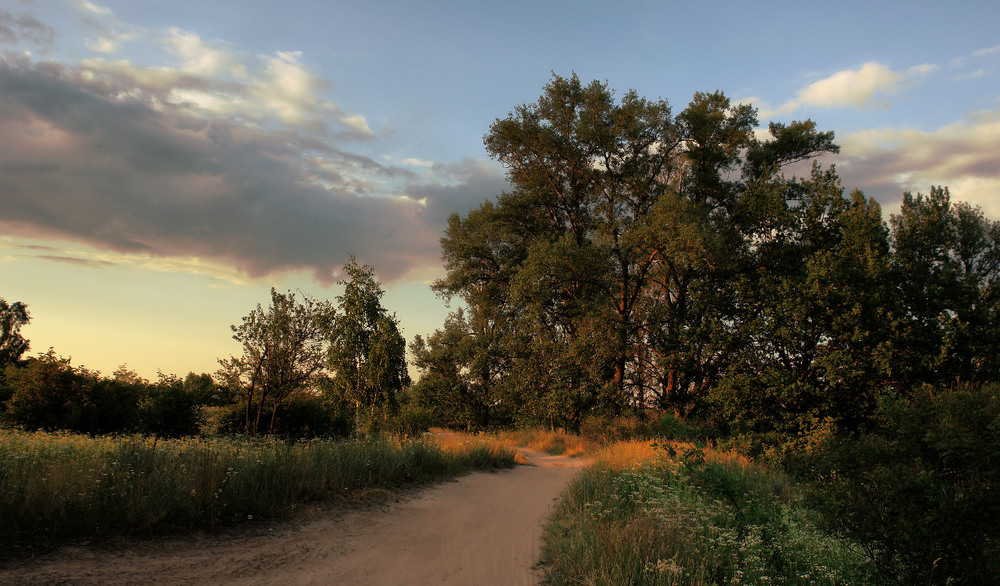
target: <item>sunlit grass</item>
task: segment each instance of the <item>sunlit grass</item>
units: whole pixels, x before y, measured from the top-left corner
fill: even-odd
[[[530,449],[555,455],[562,455],[572,457],[586,455],[598,447],[595,443],[587,440],[579,435],[571,434],[561,429],[553,430],[541,428],[526,428],[524,429],[502,431],[495,434],[497,440],[511,447],[526,447]]]
[[[703,449],[692,444],[631,441],[605,447],[594,454],[594,463],[582,472],[568,488],[554,516],[546,526],[543,548],[543,568],[549,584],[866,584],[865,560],[846,546],[815,528],[816,515],[802,507],[793,484],[783,475],[773,473],[736,454]]]
[[[385,438],[345,441],[320,440],[289,442],[271,439],[202,439],[157,440],[139,436],[105,438],[0,430],[0,542],[9,543],[83,536],[126,535],[199,528],[211,529],[255,518],[279,516],[308,501],[334,499],[376,489],[390,489],[453,477],[470,471],[514,466],[514,450],[482,442],[442,448],[430,437],[402,442]]]

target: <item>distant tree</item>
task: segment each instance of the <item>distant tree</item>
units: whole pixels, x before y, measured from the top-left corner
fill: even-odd
[[[157,381],[151,384],[147,383],[138,407],[138,431],[163,437],[178,437],[198,434],[199,428],[199,406],[204,404],[204,395],[199,394],[197,386],[189,384],[193,379],[204,385],[206,380],[191,373],[183,380],[176,376],[160,373]]]
[[[381,299],[384,294],[371,266],[359,265],[353,255],[343,267],[347,277],[339,283],[344,286],[344,293],[336,298],[338,302],[335,315],[330,323],[328,365],[333,374],[332,385],[333,392],[353,402],[356,409],[356,423],[360,426],[377,426],[387,411],[396,409],[396,394],[410,383],[405,357],[406,343],[399,331],[396,317],[381,306]]]
[[[498,400],[490,382],[492,377],[482,369],[488,366],[488,362],[478,360],[476,354],[477,347],[471,327],[461,309],[447,317],[443,329],[437,330],[425,339],[418,334],[410,345],[414,365],[421,373],[419,381],[414,385],[413,396],[416,404],[434,414],[439,421],[446,426],[471,430],[481,430],[493,424],[497,417]]]
[[[7,365],[5,375],[12,394],[5,406],[4,419],[9,424],[29,430],[62,430],[85,431],[86,411],[89,401],[89,391],[94,381],[87,371],[72,367],[69,359],[57,356],[51,348],[47,353],[27,359],[23,366]]]
[[[217,374],[222,385],[234,389],[241,399],[245,410],[244,431],[250,436],[273,431],[276,414],[284,400],[292,394],[316,384],[316,378],[325,370],[328,334],[327,327],[332,309],[327,302],[319,302],[303,295],[299,302],[293,292],[282,294],[271,288],[271,305],[266,309],[259,304],[256,309],[243,318],[242,324],[232,326],[233,338],[244,346],[242,356],[219,360],[221,367]]]
[[[0,368],[7,364],[17,361],[29,348],[29,341],[20,334],[20,328],[29,323],[31,317],[24,302],[15,302],[10,304],[0,297]]]

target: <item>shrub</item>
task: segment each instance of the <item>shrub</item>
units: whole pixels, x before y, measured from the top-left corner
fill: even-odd
[[[398,412],[390,416],[384,425],[384,431],[399,437],[416,437],[426,432],[437,422],[433,413],[414,401],[408,401],[401,404]]]
[[[700,449],[690,444],[657,444],[661,449],[658,456],[648,442],[635,441],[613,445],[596,454],[595,464],[582,472],[569,486],[545,530],[541,565],[548,584],[867,584],[863,558],[815,527],[815,513],[805,508],[785,477],[773,474],[735,455]]]
[[[878,411],[885,424],[879,431],[849,439],[830,439],[807,461],[815,486],[814,500],[824,511],[829,528],[860,543],[875,562],[885,581],[913,584],[994,584],[1000,572],[1000,389],[993,385],[981,387],[967,386],[945,390],[925,388],[909,399],[885,400]]]

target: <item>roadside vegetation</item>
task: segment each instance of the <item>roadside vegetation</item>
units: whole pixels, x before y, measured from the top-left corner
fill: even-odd
[[[617,443],[597,453],[596,462],[574,479],[545,530],[542,561],[547,584],[683,584],[700,585],[723,584],[872,584],[869,563],[860,551],[822,531],[818,513],[804,506],[802,494],[786,476],[769,472],[741,456],[678,442],[659,444],[638,441]]]
[[[378,437],[368,439],[287,441],[277,438],[204,438],[160,439],[145,436],[93,437],[72,434],[0,430],[0,541],[9,555],[28,545],[52,543],[72,539],[148,535],[191,530],[212,530],[236,524],[284,517],[303,504],[318,501],[334,502],[362,498],[372,491],[389,491],[450,478],[475,470],[490,470],[514,466],[515,451],[498,444],[476,439],[442,449],[431,437],[401,440]]]

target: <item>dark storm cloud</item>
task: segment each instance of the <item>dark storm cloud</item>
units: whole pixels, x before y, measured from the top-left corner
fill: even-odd
[[[433,180],[423,180],[410,170],[380,163],[350,151],[329,135],[310,135],[297,130],[270,130],[232,118],[202,118],[177,105],[153,99],[125,83],[86,70],[49,63],[0,60],[0,207],[0,230],[12,234],[83,242],[104,250],[164,257],[195,257],[228,263],[254,277],[289,270],[310,270],[321,282],[333,282],[350,252],[376,268],[382,280],[398,279],[410,271],[439,266],[439,239],[450,211],[463,212],[504,189],[501,173],[486,163],[464,162],[432,170]]]

